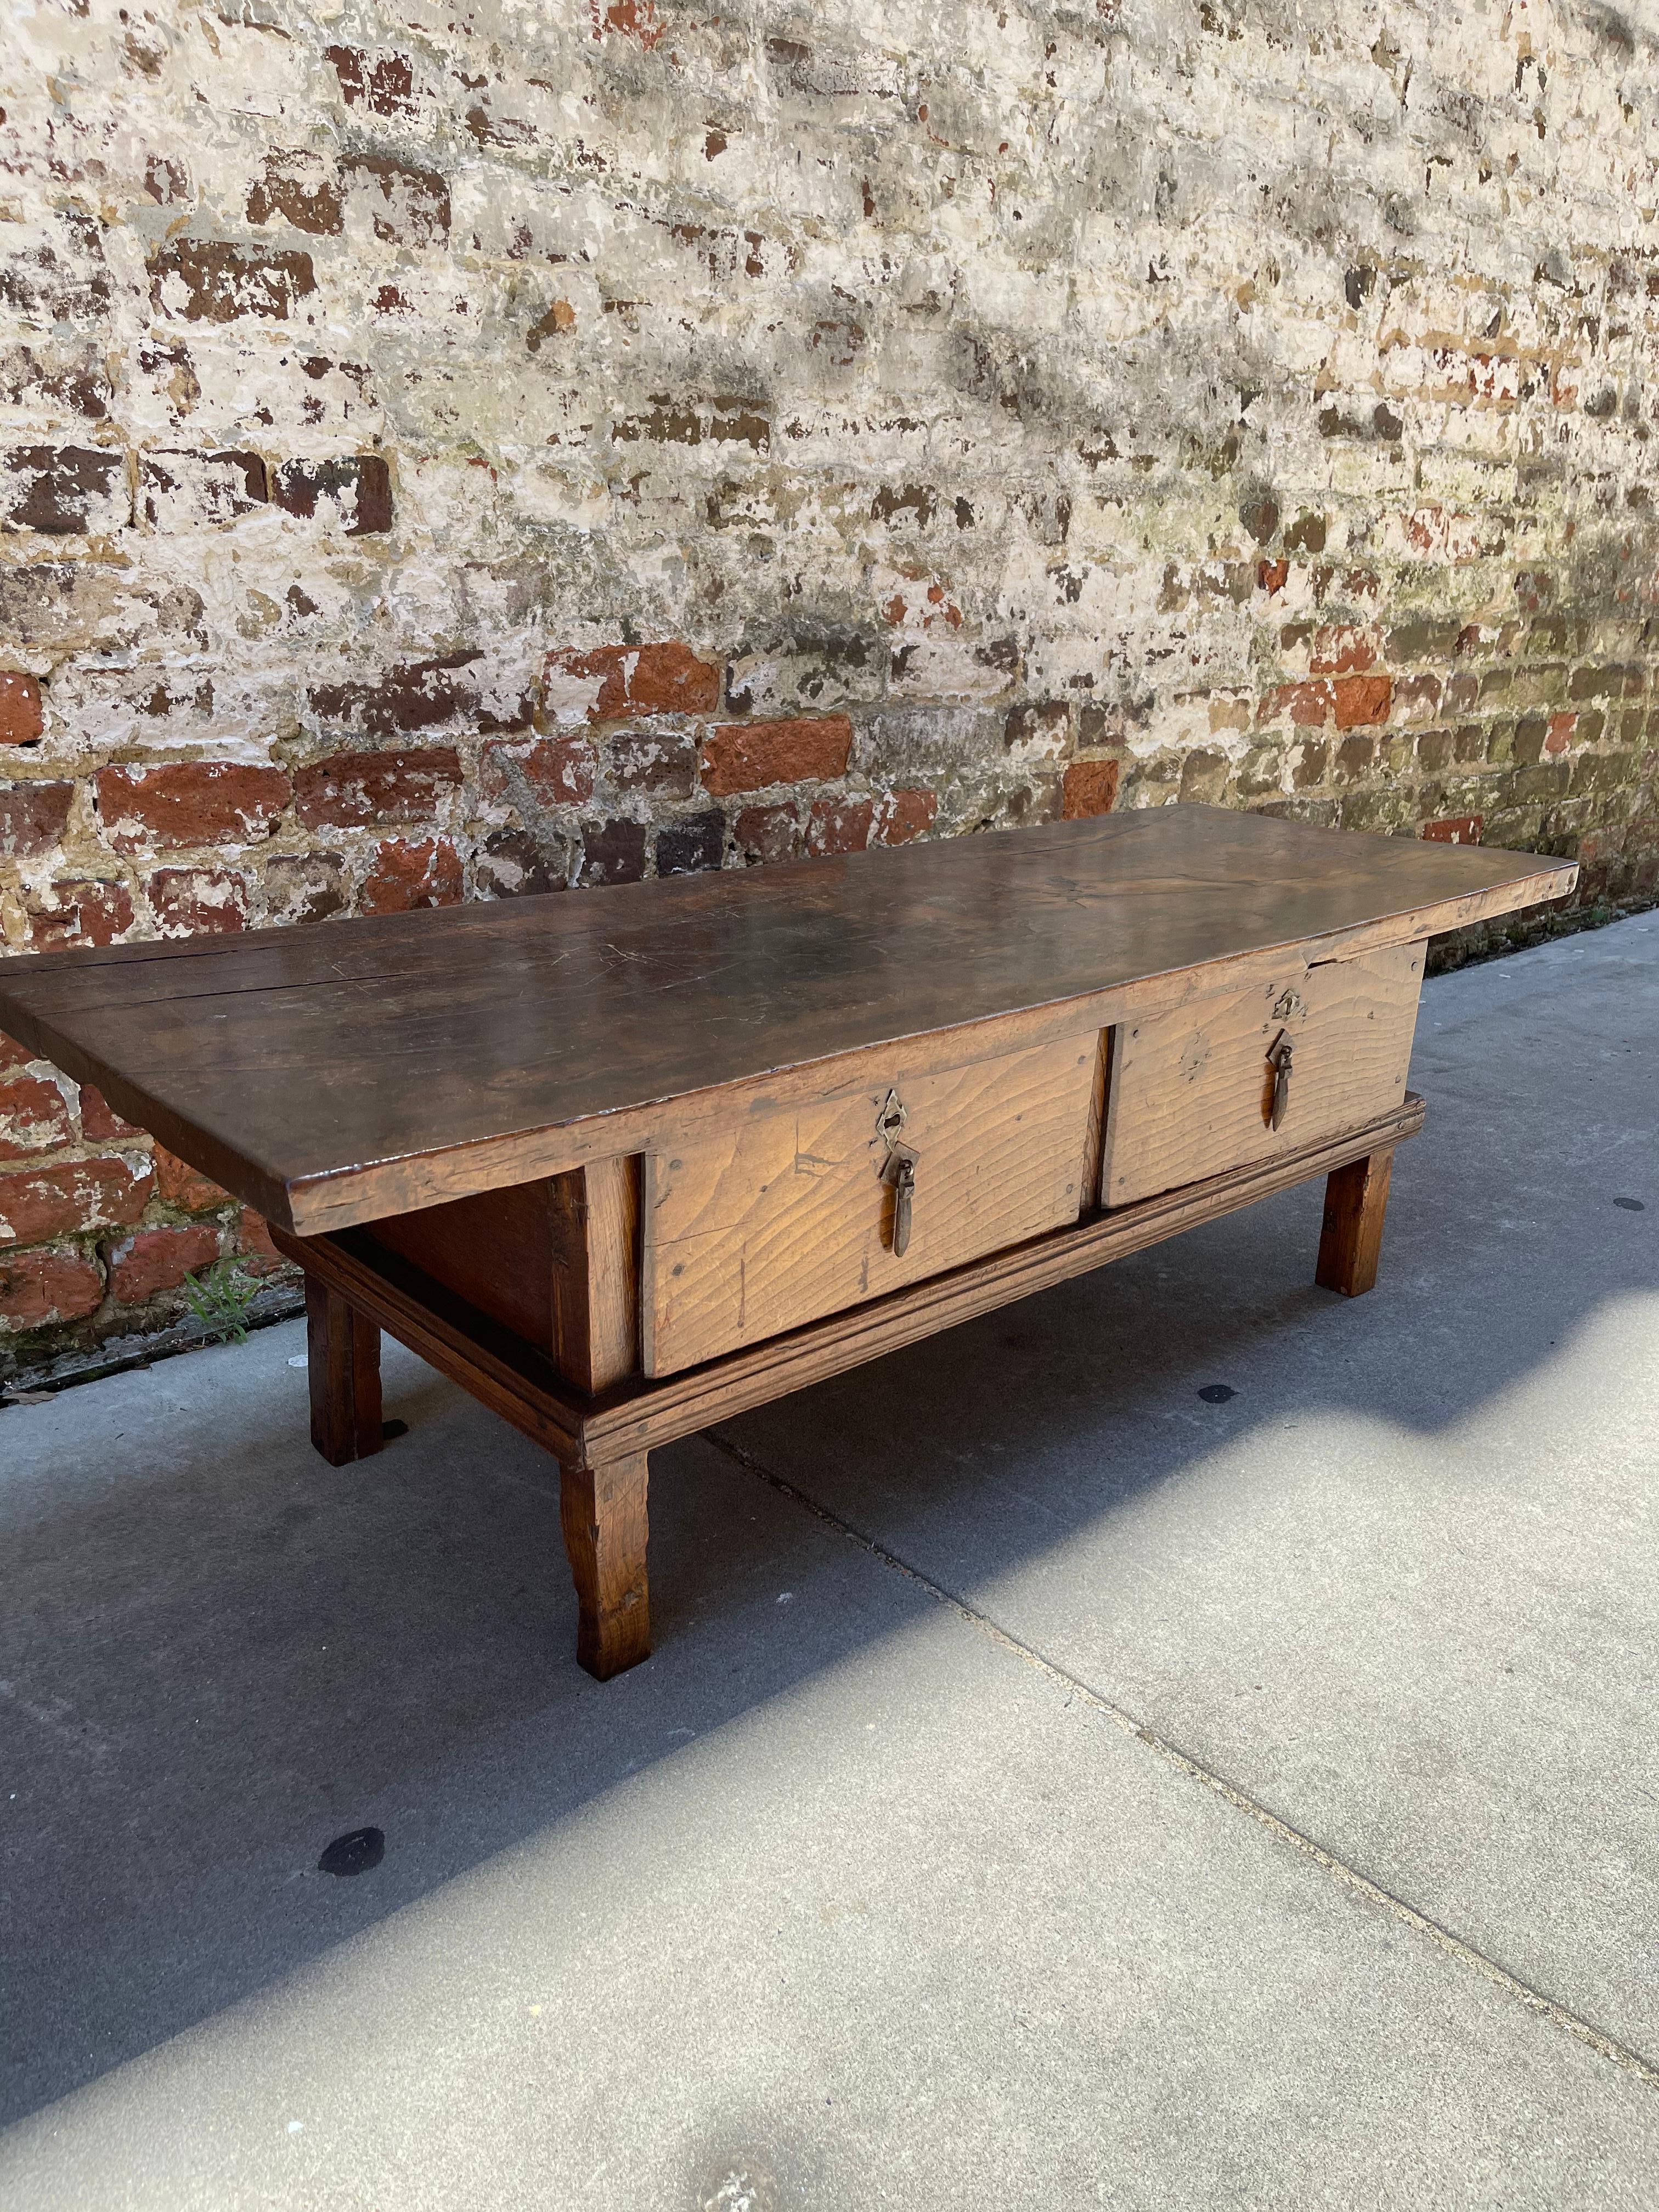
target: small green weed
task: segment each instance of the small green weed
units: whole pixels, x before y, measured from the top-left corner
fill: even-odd
[[[182,1287],[188,1306],[216,1341],[241,1342],[247,1337],[246,1313],[259,1287],[258,1281],[246,1275],[235,1258],[222,1257],[200,1276],[187,1276]]]

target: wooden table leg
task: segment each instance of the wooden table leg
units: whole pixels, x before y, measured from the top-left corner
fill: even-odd
[[[563,1534],[579,1601],[580,1613],[577,1656],[580,1666],[603,1681],[644,1660],[651,1651],[647,1562],[647,1455],[642,1452],[617,1458],[596,1468],[562,1470],[561,1507]]]
[[[1393,1149],[1390,1146],[1334,1170],[1328,1176],[1316,1277],[1317,1284],[1351,1297],[1371,1291],[1376,1282],[1390,1180]]]
[[[356,1311],[340,1294],[307,1273],[306,1279],[309,1381],[313,1444],[331,1465],[338,1467],[381,1450],[384,1441],[380,1366],[380,1333],[377,1325]]]

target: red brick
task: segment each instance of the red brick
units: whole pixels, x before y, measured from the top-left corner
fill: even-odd
[[[1579,717],[1576,713],[1563,712],[1552,714],[1543,749],[1547,756],[1557,756],[1569,750],[1577,729]]]
[[[125,484],[124,457],[118,452],[70,446],[40,446],[12,449],[5,457],[4,471],[15,483],[0,482],[0,503],[12,528],[53,535],[112,533],[123,527],[130,517],[130,501]]]
[[[102,1302],[105,1285],[97,1263],[73,1251],[36,1249],[9,1255],[0,1250],[0,1317],[17,1329],[76,1319],[94,1311]]]
[[[143,520],[161,533],[198,532],[204,525],[218,526],[258,510],[270,498],[266,463],[258,453],[245,449],[209,453],[161,448],[144,454],[138,465]],[[165,680],[157,691],[166,696]],[[210,682],[201,686],[210,694]]]
[[[1375,641],[1367,631],[1349,624],[1325,624],[1316,631],[1311,646],[1310,665],[1312,674],[1338,676],[1368,671],[1375,666],[1377,656]]]
[[[46,1078],[18,1073],[0,1080],[0,1158],[15,1158],[48,1151],[71,1141],[73,1132],[67,1105],[57,1085]]]
[[[1083,760],[1072,763],[1065,771],[1062,786],[1062,818],[1070,820],[1103,815],[1111,811],[1116,795],[1121,771],[1117,760]]]
[[[1443,817],[1425,823],[1421,829],[1421,836],[1427,841],[1472,846],[1480,842],[1485,817],[1479,814],[1463,816]]]
[[[412,64],[407,57],[395,52],[373,58],[362,50],[337,44],[325,49],[325,57],[333,65],[343,98],[349,106],[360,106],[388,118],[415,113]]]
[[[21,672],[0,672],[0,744],[30,744],[40,739],[43,727],[43,704],[40,682],[35,677]]]
[[[100,1142],[127,1139],[143,1133],[137,1127],[117,1114],[97,1088],[82,1083],[80,1089],[80,1114],[82,1137],[89,1142]]]
[[[0,1071],[23,1065],[36,1056],[25,1046],[0,1032]]]
[[[133,923],[134,911],[131,896],[125,883],[106,880],[55,880],[43,897],[25,901],[29,913],[32,945],[37,950],[84,949],[106,946]]]
[[[1298,726],[1320,726],[1328,719],[1333,703],[1329,682],[1319,680],[1279,685],[1263,695],[1256,715],[1258,725],[1287,718]]]
[[[175,763],[148,769],[116,767],[103,769],[96,778],[98,811],[107,840],[117,853],[131,854],[147,848],[247,842],[270,835],[292,796],[289,779],[280,769],[238,762]]]
[[[547,680],[564,679],[582,684],[597,684],[598,689],[586,711],[589,721],[617,719],[627,714],[660,712],[708,713],[719,703],[720,666],[701,660],[684,642],[666,642],[642,647],[608,647],[588,650],[564,649],[550,654],[544,669]]]
[[[230,1194],[157,1142],[155,1148],[155,1176],[160,1196],[168,1204],[187,1212],[201,1212],[230,1203]]]
[[[500,709],[484,705],[486,665],[482,653],[473,650],[391,665],[374,677],[311,687],[307,695],[310,709],[321,721],[355,729],[377,738],[398,736],[463,719],[483,734],[528,727],[532,705],[528,696],[509,696],[499,702]]]
[[[821,799],[813,805],[806,829],[808,850],[816,854],[843,854],[866,849],[871,841],[874,815],[873,803],[866,799],[845,798],[839,799]]]
[[[641,880],[645,866],[647,830],[643,823],[617,818],[583,830],[583,854],[578,881],[585,887]]]
[[[1392,681],[1388,676],[1352,676],[1336,679],[1332,687],[1337,728],[1345,729],[1384,722],[1389,719],[1392,698]]]
[[[145,890],[162,935],[237,933],[247,926],[246,885],[244,878],[225,870],[171,868],[155,872],[146,878]]]
[[[462,866],[453,843],[447,838],[429,838],[419,842],[386,839],[377,847],[375,858],[357,898],[358,911],[367,915],[458,904],[463,895]]]
[[[337,235],[343,228],[343,207],[340,186],[329,176],[319,154],[302,149],[274,150],[265,155],[264,179],[252,186],[245,207],[248,222],[263,226],[279,216],[298,229],[313,235]]]
[[[1289,562],[1282,559],[1263,559],[1258,564],[1256,576],[1258,588],[1271,597],[1283,589],[1288,580]]]
[[[296,813],[306,827],[360,826],[369,823],[429,821],[445,793],[460,787],[461,771],[458,752],[451,746],[356,751],[337,754],[301,769],[295,779]]]
[[[804,842],[802,824],[798,811],[792,804],[769,807],[749,807],[738,815],[733,831],[737,846],[747,861],[766,863],[797,859],[802,855]]]
[[[238,1249],[242,1259],[244,1273],[263,1275],[275,1273],[291,1265],[274,1247],[267,1222],[253,1208],[243,1207],[238,1228]]]
[[[383,534],[392,529],[393,510],[389,466],[383,456],[371,453],[319,460],[297,459],[282,464],[270,476],[269,489],[270,503],[299,519],[314,519],[320,501],[332,506],[346,535]]]
[[[878,845],[896,846],[910,842],[930,829],[937,815],[938,797],[933,790],[916,788],[892,792],[882,799],[877,809],[873,842]]]
[[[238,245],[222,240],[179,240],[157,252],[149,264],[152,304],[159,313],[176,313],[186,319],[222,324],[249,315],[277,319],[289,316],[297,300],[315,293],[316,284],[311,258],[307,252]]]
[[[361,152],[350,156],[343,165],[343,175],[359,205],[366,202],[375,236],[385,243],[421,246],[447,240],[452,222],[449,188],[441,173],[402,162],[388,155]]]
[[[200,1224],[185,1227],[162,1227],[143,1230],[107,1252],[110,1288],[118,1304],[139,1304],[161,1292],[178,1287],[188,1275],[212,1264],[219,1257],[219,1231],[215,1225]]]
[[[793,719],[720,725],[709,732],[702,753],[702,780],[705,788],[714,796],[809,779],[829,780],[845,775],[851,751],[852,728],[846,716],[835,715],[817,719]]]
[[[592,740],[580,738],[567,739],[541,739],[525,744],[491,743],[484,747],[481,762],[481,781],[485,797],[515,804],[520,797],[520,780],[531,799],[542,805],[583,803],[592,795],[597,760]]]
[[[0,783],[0,854],[20,857],[34,856],[49,850],[62,837],[75,787],[70,781],[41,781]]]
[[[0,1254],[10,1246],[28,1245],[138,1221],[151,1194],[154,1179],[148,1162],[139,1154],[129,1160],[108,1156],[0,1175]]]

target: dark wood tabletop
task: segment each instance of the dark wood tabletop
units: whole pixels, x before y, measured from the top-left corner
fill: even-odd
[[[1574,880],[1571,865],[1539,856],[1343,833],[1211,807],[1175,806],[819,860],[225,937],[17,958],[0,964],[0,1029],[105,1092],[115,1107],[276,1221],[299,1228],[384,1213],[386,1178],[367,1171],[614,1114],[872,1046],[1054,1004],[1182,969],[1408,920],[1414,937],[1559,895]],[[463,1189],[452,1161],[440,1197]],[[423,1202],[417,1176],[404,1179],[408,1204]],[[296,1202],[326,1185],[328,1206]]]

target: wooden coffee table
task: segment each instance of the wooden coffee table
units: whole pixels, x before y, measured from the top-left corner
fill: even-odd
[[[1316,1280],[1352,1297],[1375,1281],[1393,1150],[1424,1118],[1406,1080],[1428,936],[1567,892],[1576,867],[1539,856],[1336,833],[1224,810],[1181,806],[834,859],[279,931],[26,958],[0,967],[0,1028],[105,1093],[115,1108],[259,1212],[307,1277],[313,1440],[335,1466],[381,1449],[378,1333],[385,1328],[556,1455],[563,1527],[580,1603],[579,1661],[603,1679],[647,1656],[647,1461],[651,1448],[1320,1174],[1328,1177]]]

